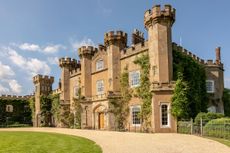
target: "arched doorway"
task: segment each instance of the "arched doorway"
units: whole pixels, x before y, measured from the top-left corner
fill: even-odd
[[[107,122],[106,117],[107,111],[106,106],[102,105],[97,105],[94,109],[93,114],[94,112],[94,125],[95,129],[99,129],[101,130],[106,129],[107,125],[106,127],[106,120]]]

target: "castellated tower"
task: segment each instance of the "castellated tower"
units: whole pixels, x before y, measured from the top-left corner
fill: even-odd
[[[91,59],[94,54],[94,53],[98,51],[98,49],[91,46],[85,47],[87,46],[82,46],[82,47],[78,49],[78,54],[80,58],[81,62],[81,81],[82,95],[84,95],[86,97],[91,97],[92,95],[92,89],[91,91],[92,85],[92,80],[91,75],[92,71],[91,64]]]
[[[104,38],[104,43],[107,49],[108,57],[108,75],[109,87],[109,91],[115,91],[113,92],[119,91],[120,83],[119,81],[121,68],[120,59],[120,51],[125,48],[127,47],[127,33],[120,31],[111,31],[107,33],[105,33]]]
[[[41,123],[40,122],[40,97],[43,95],[49,95],[52,90],[52,85],[54,81],[54,77],[50,76],[52,77],[47,76],[37,75],[33,77],[33,82],[35,86],[35,110],[34,125],[35,127],[39,127]]]
[[[150,75],[151,81],[156,82],[164,82],[162,83],[170,82],[172,79],[173,72],[172,57],[172,39],[171,28],[175,20],[175,10],[173,7],[172,9],[170,5],[165,5],[163,10],[162,11],[160,5],[155,5],[152,9],[145,12],[144,19],[145,28],[148,30],[148,34],[149,52],[150,61],[152,61],[151,66]]]
[[[173,94],[174,84],[172,81],[173,77],[172,50],[172,39],[171,28],[175,20],[175,9],[169,5],[165,5],[163,9],[161,9],[160,5],[155,5],[152,9],[145,12],[144,19],[144,25],[148,32],[148,41],[150,64],[151,64],[150,71],[150,80],[153,86],[152,87],[153,96],[152,101],[152,119],[151,117],[152,130],[156,132],[176,132],[176,122],[173,116],[169,113],[171,105],[171,98]],[[162,121],[160,117],[159,117],[163,108],[167,108],[169,118],[167,127],[162,127]]]
[[[64,58],[60,58],[59,61],[59,66],[61,69],[61,88],[60,101],[61,111],[61,115],[64,116],[64,114],[68,114],[70,111],[70,71],[71,71],[76,67],[77,63],[77,61],[68,57]],[[61,121],[60,125],[59,126],[63,127],[67,127],[68,125]]]
[[[69,90],[70,86],[69,83],[70,75],[70,71],[74,69],[77,64],[77,61],[74,59],[72,59],[67,57],[65,58],[60,58],[59,61],[59,65],[61,69],[61,93],[60,97],[61,103],[65,104],[69,104],[70,102],[70,94]]]

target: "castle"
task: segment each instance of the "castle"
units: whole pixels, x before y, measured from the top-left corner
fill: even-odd
[[[175,85],[175,80],[173,80],[173,50],[181,51],[184,55],[191,57],[200,64],[205,66],[207,80],[206,82],[209,95],[209,111],[224,113],[222,97],[224,87],[223,78],[223,65],[221,62],[220,47],[216,48],[216,61],[210,60],[205,61],[194,55],[182,47],[172,42],[172,27],[175,20],[176,10],[169,5],[165,5],[163,9],[158,4],[150,10],[147,10],[144,15],[144,25],[148,33],[148,40],[145,40],[142,32],[135,30],[132,35],[132,44],[129,48],[127,45],[127,33],[120,31],[112,31],[104,34],[104,44],[100,45],[96,48],[91,46],[83,46],[77,51],[81,61],[70,58],[59,58],[59,64],[61,71],[61,78],[58,89],[52,90],[53,77],[37,75],[33,79],[36,88],[35,93],[35,103],[36,107],[35,118],[35,126],[40,126],[39,118],[40,108],[40,96],[43,94],[56,93],[60,94],[60,103],[62,111],[73,111],[74,99],[77,95],[78,89],[81,88],[81,93],[85,98],[81,105],[82,109],[81,116],[81,128],[114,130],[114,117],[109,111],[109,99],[111,95],[118,95],[120,91],[120,76],[125,67],[128,66],[130,88],[134,88],[140,85],[140,67],[133,63],[136,57],[142,54],[148,54],[150,62],[150,70],[149,77],[151,84],[152,100],[151,131],[156,132],[176,132],[177,127],[176,120],[170,113],[171,99]],[[128,121],[126,128],[132,130],[137,130],[141,128],[141,121],[138,116],[141,109],[141,100],[137,97],[132,97],[129,103],[130,112],[127,117]]]

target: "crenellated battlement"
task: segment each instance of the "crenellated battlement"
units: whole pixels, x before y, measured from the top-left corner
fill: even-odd
[[[161,21],[170,21],[171,26],[174,23],[175,19],[176,9],[171,7],[171,5],[164,5],[164,7],[162,10],[160,5],[156,5],[151,9],[153,10],[147,10],[144,15],[144,23],[146,28],[147,28],[154,23],[157,23]]]
[[[12,95],[2,95],[1,94],[0,99],[7,100],[27,100],[35,96],[33,95],[20,96]]]
[[[98,50],[99,49],[92,46],[83,46],[78,49],[78,54],[80,57],[81,59],[82,56],[89,55],[91,56],[95,54]]]
[[[180,46],[173,42],[172,45],[173,50],[178,51],[184,54],[185,55],[186,55],[192,58],[197,61],[197,62],[201,64],[205,64],[205,60],[204,60],[200,58],[194,54],[191,54],[193,53],[185,49],[181,46]]]
[[[39,83],[44,82],[52,84],[54,81],[54,77],[53,76],[49,76],[45,75],[45,76],[39,74],[39,75],[34,76],[33,79],[33,83],[35,84]]]
[[[133,45],[130,47],[122,50],[121,53],[121,59],[124,58],[126,58],[135,54],[137,54],[143,51],[147,51],[148,49],[148,41],[143,42],[145,43],[139,43],[135,45]]]
[[[119,43],[125,47],[127,46],[127,33],[126,33],[122,31],[111,31],[104,34],[104,42],[105,46],[107,46],[117,43]]]
[[[133,45],[140,43],[144,43],[145,39],[144,38],[144,33],[136,29],[135,28],[132,34],[132,44],[135,44]]]
[[[62,67],[76,67],[77,63],[78,64],[76,59],[70,58],[71,57],[66,57],[64,58],[60,58],[59,61],[59,66]]]
[[[72,77],[80,74],[81,72],[81,68],[75,68],[77,69],[72,69],[74,70],[70,71],[70,77]]]

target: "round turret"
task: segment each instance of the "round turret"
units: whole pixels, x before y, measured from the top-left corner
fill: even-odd
[[[95,54],[98,50],[98,49],[92,46],[83,46],[78,49],[78,54],[80,58],[83,56],[90,56],[94,55],[94,52]]]
[[[171,26],[172,26],[175,20],[176,9],[175,11],[175,9],[170,6],[172,5],[165,5],[163,10],[161,10],[161,6],[160,5],[156,5],[151,9],[153,10],[148,10],[145,12],[144,19],[144,24],[146,29],[153,24],[162,22],[166,22],[167,23]]]
[[[117,45],[122,47],[126,47],[127,45],[127,33],[126,33],[122,31],[111,31],[107,33],[105,33],[104,38],[104,42],[105,46],[113,45]]]

